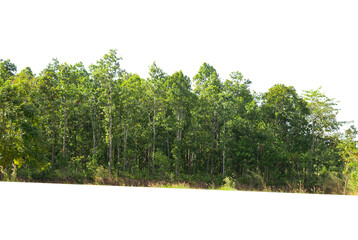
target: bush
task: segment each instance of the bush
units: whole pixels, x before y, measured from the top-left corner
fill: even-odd
[[[94,180],[96,184],[103,184],[105,180],[109,178],[109,170],[104,168],[103,166],[100,166],[96,168],[94,174]]]
[[[230,177],[226,177],[223,181],[224,181],[224,185],[223,185],[218,189],[223,190],[236,190],[236,184],[234,180]]]
[[[17,166],[13,162],[12,167],[13,168],[5,169],[0,165],[0,180],[5,181],[16,181],[17,179]]]
[[[353,171],[355,172],[352,172],[350,177],[348,181],[348,184],[347,189],[352,192],[358,192],[358,171]]]
[[[96,170],[98,167],[98,163],[96,157],[89,156],[89,160],[86,164],[86,171],[85,173],[86,177],[92,180],[94,180],[94,175],[95,177]]]
[[[37,180],[43,181],[48,180],[52,180],[56,177],[56,173],[50,169],[45,169],[43,170],[39,169],[35,169],[31,171],[30,176],[32,179]]]
[[[244,184],[246,185],[250,185],[251,188],[262,190],[266,188],[266,184],[263,177],[259,174],[248,170],[246,174],[239,178],[239,181]]]
[[[334,172],[326,170],[321,173],[320,178],[318,184],[319,187],[324,193],[329,194],[339,194],[343,192],[344,185],[344,181],[339,177],[337,172]]]

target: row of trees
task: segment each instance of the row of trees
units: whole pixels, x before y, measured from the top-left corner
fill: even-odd
[[[293,87],[276,84],[265,93],[258,94],[250,90],[250,80],[244,78],[240,72],[233,72],[227,80],[222,80],[215,69],[205,62],[192,80],[179,71],[170,76],[154,63],[149,70],[149,79],[144,79],[120,68],[120,59],[114,49],[87,69],[80,63],[73,65],[62,63],[55,59],[37,76],[28,67],[17,73],[16,66],[9,60],[0,60],[0,137],[0,164],[5,171],[11,171],[11,166],[15,165],[24,172],[59,171],[69,171],[89,176],[98,166],[103,166],[112,174],[128,176],[182,179],[186,177],[210,178],[230,176],[236,179],[257,175],[268,185],[277,186],[299,182],[308,188],[316,187],[324,177],[333,176],[347,183],[350,175],[355,169],[357,150],[355,139],[356,131],[353,126],[343,134],[339,130],[343,123],[337,121],[336,102],[323,94],[320,90],[306,91],[300,96]]]

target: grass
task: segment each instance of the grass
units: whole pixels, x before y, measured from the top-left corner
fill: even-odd
[[[184,189],[192,189],[189,184],[185,183],[168,183],[166,184],[155,184],[148,186],[151,187],[167,188]]]
[[[28,173],[14,170],[12,173],[3,173],[2,181],[30,182],[51,183],[85,184],[98,185],[129,186],[164,188],[185,189],[205,189],[229,191],[250,191],[273,192],[292,193],[343,194],[337,190],[337,177],[328,175],[321,184],[324,187],[318,187],[311,189],[305,189],[302,183],[287,183],[279,187],[267,186],[261,176],[250,173],[244,178],[233,178],[229,177],[223,178],[212,178],[209,176],[203,176],[203,181],[197,176],[190,177],[186,176],[180,176],[178,181],[171,178],[163,179],[159,180],[149,176],[144,176],[118,175],[114,172],[111,176],[108,170],[102,167],[98,167],[93,170],[92,178],[81,172],[76,173],[69,171],[63,171],[57,170],[53,172],[34,172]],[[347,188],[347,195],[358,195],[358,189]]]
[[[23,182],[57,183],[68,184],[79,184],[102,185],[122,186],[143,187],[165,188],[180,189],[208,189],[212,190],[233,191],[243,191],[266,192],[295,193],[304,193],[327,194],[323,189],[316,188],[310,191],[302,187],[298,188],[290,186],[279,187],[279,188],[267,186],[263,188],[258,188],[253,186],[240,183],[232,180],[227,181],[226,182],[224,178],[224,183],[220,185],[216,185],[213,183],[210,184],[201,182],[201,183],[196,182],[176,181],[175,182],[163,180],[147,179],[141,179],[127,178],[121,177],[114,176],[110,177],[98,177],[94,179],[85,178],[81,179],[77,179],[71,178],[67,179],[63,179],[54,178],[45,180],[43,179],[32,179],[30,182],[27,178],[17,177],[15,180],[11,179],[2,179],[6,181]],[[350,195],[358,195],[358,191],[349,191],[345,194]],[[338,193],[328,192],[328,194],[336,194]]]

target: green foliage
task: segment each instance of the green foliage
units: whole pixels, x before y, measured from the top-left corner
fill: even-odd
[[[107,179],[108,179],[110,175],[109,172],[109,170],[104,168],[103,166],[100,166],[96,168],[94,172],[94,182],[97,184],[103,184],[106,178]]]
[[[87,178],[89,178],[93,180],[95,175],[96,170],[99,166],[98,161],[98,155],[93,155],[95,156],[89,156],[89,158],[87,162],[85,164],[85,170],[86,168],[85,174]]]
[[[344,182],[337,172],[334,172],[328,171],[325,169],[324,168],[322,172],[320,175],[319,183],[318,185],[321,190],[325,193],[330,194],[342,194],[343,192],[344,186]]]
[[[190,189],[190,186],[184,183],[177,183],[175,184],[167,184],[159,187],[169,188],[182,189]]]
[[[224,184],[218,189],[222,190],[236,190],[236,184],[234,180],[230,177],[226,177],[224,180]]]
[[[173,168],[173,164],[161,151],[157,151],[155,155],[155,161],[158,166],[157,168],[160,173],[161,177],[161,178],[174,180],[173,179],[173,171],[172,173]]]
[[[357,193],[358,191],[358,165],[357,163],[353,164],[355,165],[354,168],[355,170],[352,171],[350,177],[347,188],[351,192]]]
[[[120,68],[121,59],[115,50],[111,50],[87,70],[82,63],[72,65],[53,59],[37,77],[28,66],[17,74],[17,67],[9,60],[0,60],[0,163],[2,180],[21,178],[36,181],[66,181],[83,182],[88,179],[97,183],[120,182],[119,178],[140,178],[146,180],[184,181],[191,184],[200,183],[216,188],[231,190],[245,186],[251,189],[288,189],[296,188],[331,193],[344,193],[357,190],[357,155],[356,131],[353,125],[344,135],[338,132],[342,124],[336,118],[338,111],[335,100],[327,97],[319,89],[307,91],[301,97],[293,86],[277,84],[264,93],[258,94],[250,90],[251,82],[238,71],[231,73],[230,79],[222,80],[213,66],[204,63],[192,80],[181,71],[169,75],[154,62],[149,68],[149,79],[144,79],[136,74],[129,73]],[[188,187],[180,184],[176,187]]]
[[[251,188],[262,190],[266,188],[266,184],[263,177],[259,174],[255,172],[248,170],[244,175],[239,178],[239,182],[245,185],[247,185]]]
[[[16,181],[17,179],[17,166],[14,164],[12,164],[12,168],[6,169],[4,169],[0,164],[0,180],[3,181]]]
[[[9,60],[9,59],[4,61],[3,59],[0,59],[0,86],[6,81],[8,80],[16,74],[17,69],[16,65]]]

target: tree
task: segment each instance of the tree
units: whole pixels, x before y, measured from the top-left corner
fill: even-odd
[[[181,71],[175,73],[168,78],[168,98],[169,104],[172,109],[173,113],[176,118],[176,123],[172,128],[176,133],[176,139],[172,151],[173,155],[175,159],[175,178],[177,179],[178,176],[179,166],[183,152],[183,135],[184,127],[189,121],[189,115],[192,101],[191,84],[189,77],[185,76]]]
[[[42,169],[46,168],[47,164],[46,154],[47,146],[45,139],[46,139],[46,135],[43,129],[44,124],[41,120],[42,118],[40,113],[41,109],[39,99],[38,84],[32,71],[28,66],[15,76],[14,84],[17,88],[19,103],[17,111],[16,123],[20,132],[19,136],[21,145],[18,151],[20,157],[14,160],[14,162],[19,168],[23,165],[30,167]]]
[[[280,182],[284,182],[287,178],[289,179],[296,175],[295,168],[297,172],[303,171],[302,167],[297,160],[295,156],[300,152],[305,152],[305,142],[307,134],[307,124],[306,119],[309,113],[309,110],[305,101],[300,97],[298,95],[293,87],[288,87],[282,84],[276,84],[265,93],[263,99],[262,107],[264,114],[264,118],[267,122],[269,132],[270,130],[273,137],[271,142],[272,148],[276,154],[267,164],[272,167],[276,165],[279,170],[279,178]]]
[[[106,114],[106,122],[108,122],[107,131],[107,141],[108,145],[109,171],[111,174],[112,164],[112,135],[113,99],[112,101],[113,93],[113,87],[115,82],[119,81],[122,71],[120,68],[120,64],[119,61],[123,59],[117,56],[117,50],[110,50],[109,54],[105,54],[103,58],[97,61],[97,65],[90,65],[91,73],[95,79],[96,78],[99,82],[101,86],[102,90],[102,97],[105,103],[104,110]]]
[[[321,92],[321,87],[316,90],[305,91],[303,95],[304,98],[307,102],[310,113],[307,118],[311,139],[311,156],[312,160],[309,170],[308,177],[310,177],[311,173],[315,172],[317,178],[320,171],[329,158],[326,155],[328,149],[333,149],[328,145],[335,139],[335,135],[342,124],[341,122],[337,121],[336,117],[339,111],[336,107],[337,105],[334,99],[329,98]],[[326,164],[326,168],[337,164],[337,159],[331,164]]]
[[[134,149],[136,156],[138,146],[137,142],[138,140],[137,138],[140,133],[138,132],[141,125],[140,117],[142,117],[143,93],[144,93],[143,86],[143,80],[136,74],[123,74],[123,80],[118,87],[120,95],[120,105],[122,110],[121,113],[122,118],[121,121],[121,127],[123,142],[123,159],[122,164],[123,173],[125,173],[127,165],[131,166],[130,162],[127,163],[127,154],[128,150],[127,145],[128,139],[132,138],[135,143]]]
[[[346,129],[345,135],[341,140],[337,146],[339,149],[340,156],[343,162],[344,166],[343,172],[344,178],[344,191],[343,193],[345,196],[348,183],[349,180],[353,172],[357,170],[358,164],[358,151],[357,144],[356,140],[357,132],[356,128],[352,125],[347,131]]]
[[[165,99],[165,92],[163,87],[168,76],[167,75],[162,69],[157,66],[155,62],[151,65],[149,73],[150,78],[148,80],[149,86],[148,87],[150,97],[152,100],[152,134],[153,132],[152,139],[152,174],[154,177],[155,171],[155,163],[156,141],[156,134],[157,116],[163,113],[162,107],[163,99]]]
[[[56,123],[56,115],[59,97],[59,92],[58,88],[59,84],[58,74],[59,68],[59,62],[57,59],[53,59],[51,63],[40,73],[39,80],[39,91],[43,98],[45,109],[47,113],[47,119],[52,122],[51,130],[51,137],[52,135],[51,142],[52,147],[51,160],[51,167],[54,168],[55,160],[56,131],[58,127]]]
[[[7,81],[11,79],[11,77],[15,76],[17,69],[16,65],[9,60],[9,59],[4,61],[3,59],[0,59],[0,86],[3,84]]]
[[[223,86],[216,71],[211,65],[204,63],[200,68],[198,73],[193,77],[195,86],[194,92],[198,97],[197,105],[195,110],[195,114],[198,114],[197,118],[199,126],[204,133],[199,141],[203,141],[203,148],[201,148],[201,153],[204,149],[204,153],[206,160],[206,172],[211,174],[213,177],[215,162],[220,162],[219,149],[219,136],[221,124],[219,121],[220,116],[219,107],[219,95],[221,94]]]
[[[17,69],[15,65],[9,60],[4,61],[0,58],[0,89],[1,93],[0,95],[1,99],[0,103],[0,107],[2,111],[2,119],[1,130],[2,136],[6,136],[6,119],[5,119],[7,108],[8,110],[7,104],[10,100],[9,96],[5,96],[10,92],[8,91],[11,85],[11,81],[16,73]]]
[[[225,176],[226,155],[231,165],[241,165],[242,169],[245,160],[248,160],[252,151],[250,148],[244,148],[240,147],[241,143],[248,141],[249,135],[253,140],[252,129],[248,128],[250,124],[255,125],[255,119],[256,103],[250,91],[249,87],[251,81],[243,78],[243,76],[239,71],[230,73],[231,78],[226,80],[223,86],[223,90],[220,96],[220,100],[221,113],[220,115],[224,124],[221,132],[222,158],[222,171],[223,179]]]
[[[355,129],[352,125],[343,135],[339,132],[342,122],[337,121],[337,102],[322,93],[321,89],[306,91],[302,96],[298,95],[294,87],[277,84],[264,93],[256,93],[250,90],[251,81],[247,79],[238,71],[231,73],[230,78],[222,81],[214,67],[204,62],[192,81],[180,71],[168,75],[154,63],[149,67],[149,76],[146,80],[135,74],[120,69],[120,58],[115,50],[111,50],[87,70],[81,62],[73,65],[53,59],[37,77],[28,66],[19,73],[11,60],[0,60],[0,168],[8,174],[17,169],[23,178],[72,177],[78,180],[84,177],[96,180],[110,176],[114,167],[118,176],[139,178],[151,176],[159,179],[198,180],[219,184],[228,176],[243,184],[279,187],[304,185],[307,190],[319,189],[327,192],[336,187],[346,192],[358,189],[358,154]]]

